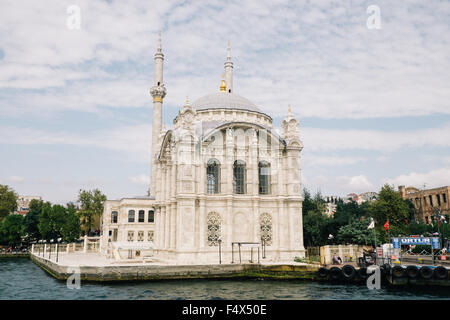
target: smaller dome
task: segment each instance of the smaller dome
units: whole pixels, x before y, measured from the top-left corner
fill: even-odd
[[[236,109],[252,111],[262,113],[262,112],[257,106],[247,99],[243,97],[236,94],[222,91],[207,95],[200,98],[193,102],[192,107],[197,110],[216,109]]]

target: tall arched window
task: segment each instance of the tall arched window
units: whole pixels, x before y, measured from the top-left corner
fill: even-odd
[[[242,160],[238,160],[234,162],[233,171],[233,189],[234,193],[239,194],[245,194],[246,167],[245,162],[241,161]]]
[[[266,213],[262,213],[260,216],[260,235],[261,241],[265,243],[266,246],[271,246],[272,244],[272,218],[270,214]]]
[[[270,163],[269,163],[265,161],[261,161],[258,166],[259,172],[259,194],[269,194],[270,192]]]
[[[207,242],[208,246],[216,246],[219,244],[219,240],[221,236],[221,219],[220,215],[216,212],[210,212],[207,216]]]
[[[138,215],[138,222],[145,222],[145,211],[143,210],[139,210]]]
[[[220,192],[219,190],[220,182],[220,164],[218,160],[214,159],[210,159],[207,164],[207,193],[210,194],[216,194]]]
[[[111,216],[111,223],[117,223],[118,221],[118,212],[116,211],[112,211]]]
[[[128,217],[128,222],[134,222],[135,220],[135,211],[133,210],[129,210]]]
[[[154,223],[154,210],[149,210],[148,213],[148,222],[150,223]]]

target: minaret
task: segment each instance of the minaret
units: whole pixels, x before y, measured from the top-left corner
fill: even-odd
[[[156,170],[156,158],[159,151],[158,139],[161,132],[162,124],[162,109],[163,99],[166,94],[166,89],[163,83],[163,66],[164,56],[162,52],[161,37],[161,33],[159,33],[158,40],[158,47],[154,57],[155,62],[154,85],[150,90],[150,94],[152,95],[153,99],[153,111],[152,134],[151,159],[150,191],[150,195],[155,196]]]
[[[227,54],[226,62],[224,64],[225,72],[226,92],[230,92],[229,93],[233,92],[233,63],[231,60],[231,54],[230,41],[228,41]]]

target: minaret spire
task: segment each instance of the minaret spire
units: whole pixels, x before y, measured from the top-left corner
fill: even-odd
[[[226,62],[224,63],[225,73],[226,92],[230,92],[229,93],[233,92],[233,63],[231,60],[231,50],[230,41],[228,41]]]
[[[153,109],[152,132],[151,161],[150,190],[149,194],[155,197],[156,166],[156,159],[159,149],[159,138],[162,128],[162,111],[163,99],[166,94],[166,89],[163,83],[163,68],[164,54],[162,53],[161,34],[159,32],[158,39],[157,50],[154,56],[155,65],[154,74],[154,86],[149,90],[153,98]]]
[[[161,36],[161,32],[159,32],[158,35],[158,43],[157,52],[162,52],[162,45]]]

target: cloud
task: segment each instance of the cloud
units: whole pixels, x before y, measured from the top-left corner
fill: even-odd
[[[327,195],[331,193],[335,195],[345,195],[351,192],[361,193],[368,191],[374,191],[375,186],[365,175],[345,176],[328,176],[324,175],[306,176],[303,173],[303,183],[305,188],[315,190],[319,189],[323,194]]]
[[[131,182],[137,185],[142,186],[148,186],[150,181],[150,176],[145,174],[139,174],[139,175],[129,178],[130,182]]]
[[[306,127],[301,129],[301,133],[305,147],[305,150],[309,149],[313,151],[346,150],[357,149],[383,151],[390,152],[405,148],[440,147],[450,147],[450,140],[442,137],[450,137],[450,124],[435,128],[418,130],[388,131],[366,130],[349,130],[327,129]]]
[[[16,176],[11,176],[7,178],[7,181],[13,183],[21,183],[25,181],[25,178],[24,177]]]
[[[342,156],[322,155],[318,155],[310,154],[306,153],[303,157],[302,163],[303,167],[316,167],[333,166],[337,166],[354,165],[354,164],[367,161],[367,158],[355,156],[351,157],[352,156]]]
[[[419,188],[423,188],[423,185],[426,184],[426,188],[431,188],[435,187],[448,186],[450,183],[450,166],[442,168],[423,173],[417,172],[411,172],[407,174],[400,175],[394,178],[386,179],[386,182],[397,186],[401,185],[408,186],[413,186]]]
[[[418,116],[436,113],[449,114],[450,86],[450,62],[446,54],[450,45],[448,20],[450,3],[430,0],[424,6],[414,1],[396,2],[380,1],[382,30],[368,30],[366,26],[366,4],[322,2],[307,3],[283,1],[212,1],[207,3],[174,1],[154,2],[126,1],[76,1],[81,10],[81,30],[69,30],[66,25],[68,1],[49,0],[44,4],[34,1],[2,1],[0,38],[5,39],[0,49],[5,53],[0,62],[0,87],[8,93],[2,99],[10,114],[17,105],[23,113],[45,111],[56,113],[77,106],[79,111],[98,112],[103,108],[142,107],[146,98],[137,98],[137,91],[147,91],[152,84],[153,58],[158,30],[163,30],[163,48],[165,56],[165,80],[168,93],[166,100],[169,105],[181,106],[187,94],[192,100],[218,89],[225,55],[226,40],[231,39],[235,78],[234,82],[235,92],[247,97],[273,116],[284,116],[285,109],[279,107],[291,104],[297,117],[344,118],[358,118]]]
[[[39,145],[67,145],[102,148],[122,152],[125,157],[130,160],[140,162],[145,162],[150,161],[151,139],[151,125],[143,124],[138,125],[134,125],[118,127],[113,129],[101,130],[93,132],[89,134],[77,134],[65,132],[51,132],[38,129],[22,128],[7,126],[0,127],[0,144]]]

